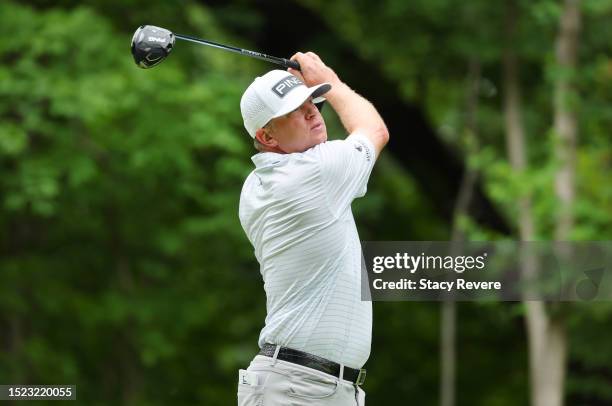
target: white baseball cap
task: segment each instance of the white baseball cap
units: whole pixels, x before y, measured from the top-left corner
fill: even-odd
[[[317,103],[325,100],[321,96],[332,88],[330,83],[323,83],[309,88],[297,77],[284,70],[273,70],[255,79],[243,93],[240,104],[244,125],[251,137],[255,138],[256,131],[264,126],[271,120],[286,114],[296,109],[304,103],[309,97],[313,97],[313,102]]]

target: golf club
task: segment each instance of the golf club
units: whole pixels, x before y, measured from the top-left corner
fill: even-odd
[[[150,25],[142,25],[134,33],[131,44],[131,51],[135,61],[138,66],[145,69],[154,67],[160,63],[167,57],[174,47],[175,42],[175,38],[213,47],[270,62],[280,65],[285,68],[292,68],[298,70],[301,68],[297,62],[282,58],[272,56],[257,52],[226,45],[186,35],[176,34],[166,29]]]

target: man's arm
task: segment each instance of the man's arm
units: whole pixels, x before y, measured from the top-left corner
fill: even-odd
[[[332,87],[325,97],[337,114],[346,130],[350,134],[356,131],[364,135],[371,141],[375,148],[377,157],[389,139],[388,130],[381,116],[370,102],[355,92],[351,88],[341,81],[333,70],[324,64],[320,58],[312,52],[304,53],[297,52],[291,59],[300,63],[301,71],[294,70],[289,67],[289,72],[302,79],[305,84],[310,87],[325,82],[331,83]]]

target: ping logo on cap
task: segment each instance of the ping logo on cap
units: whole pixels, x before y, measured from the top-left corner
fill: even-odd
[[[292,75],[289,75],[278,82],[272,87],[272,91],[280,97],[282,98],[292,90],[303,84],[301,80],[296,77]]]

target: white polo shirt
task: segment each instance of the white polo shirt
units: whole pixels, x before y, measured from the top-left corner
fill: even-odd
[[[241,193],[239,213],[241,223],[252,245],[260,267],[267,299],[267,317],[259,338],[260,347],[266,342],[301,350],[355,368],[361,368],[370,355],[372,320],[371,302],[361,300],[361,246],[351,209],[351,201],[365,194],[368,180],[376,158],[374,146],[364,135],[355,133],[344,140],[327,141],[301,153],[283,154],[268,152],[256,154],[252,158],[256,168],[246,179]]]

